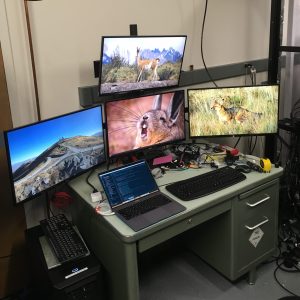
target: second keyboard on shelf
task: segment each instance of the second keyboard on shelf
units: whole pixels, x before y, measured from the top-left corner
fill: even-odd
[[[226,166],[221,168],[199,175],[190,178],[185,180],[178,181],[166,186],[167,191],[168,191],[175,196],[184,201],[187,201],[202,197],[220,190],[233,185],[246,179],[246,176],[240,172],[228,166]]]
[[[59,214],[48,219],[41,220],[40,223],[42,229],[51,247],[55,253],[57,259],[60,263],[64,263],[75,259],[89,255],[89,251],[87,247],[78,232],[74,228],[64,214]]]

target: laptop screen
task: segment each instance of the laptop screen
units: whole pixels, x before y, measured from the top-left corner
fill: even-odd
[[[129,164],[113,170],[99,174],[99,178],[105,192],[107,196],[108,201],[112,208],[120,205],[126,202],[132,201],[142,196],[146,195],[150,193],[159,190],[156,183],[145,160]]]

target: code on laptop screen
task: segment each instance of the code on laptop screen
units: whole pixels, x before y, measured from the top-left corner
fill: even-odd
[[[146,162],[143,161],[132,164],[98,175],[101,182],[110,204],[113,207],[117,206],[125,202],[132,201],[137,198],[155,191],[158,190],[157,184],[156,183]]]

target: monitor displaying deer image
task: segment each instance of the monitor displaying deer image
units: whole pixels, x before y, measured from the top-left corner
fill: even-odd
[[[107,132],[108,152],[108,156],[111,157],[125,153],[164,144],[168,144],[185,139],[184,103],[184,90],[179,90],[174,92],[162,93],[148,96],[110,101],[105,103],[105,113]]]
[[[142,91],[156,89],[164,89],[178,86],[180,78],[181,71],[186,41],[186,36],[124,36],[122,37],[102,37],[102,44],[100,58],[99,91],[99,95],[103,95]]]
[[[137,72],[137,82],[140,82],[144,80],[144,77],[145,79],[146,80],[155,81],[159,80],[159,77],[157,73],[157,68],[159,64],[160,60],[158,57],[153,59],[142,59],[141,56],[141,48],[137,48],[136,62]],[[150,76],[145,77],[146,74],[149,70],[152,74],[151,78]]]

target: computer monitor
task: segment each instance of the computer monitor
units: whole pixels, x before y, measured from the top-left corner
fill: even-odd
[[[185,139],[184,101],[184,90],[172,91],[174,92],[157,93],[153,95],[109,101],[105,103],[105,115],[107,131],[108,155],[110,157],[159,145],[168,144]]]
[[[188,89],[187,93],[189,120],[189,133],[191,138],[204,137],[227,136],[260,135],[276,134],[278,130],[279,85],[261,85],[257,86],[240,86],[212,88]]]
[[[36,197],[54,186],[78,175],[100,164],[106,160],[103,133],[102,110],[102,106],[98,106],[74,112],[28,125],[10,130],[4,132],[7,156],[9,165],[10,175],[15,204],[19,204]]]
[[[99,72],[99,95],[113,94],[144,91],[165,88],[177,87],[179,83],[186,41],[186,36],[181,35],[179,36],[107,36],[102,37]]]

